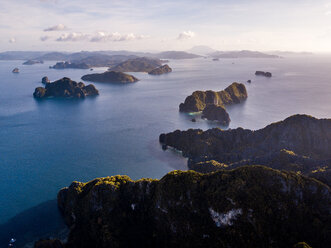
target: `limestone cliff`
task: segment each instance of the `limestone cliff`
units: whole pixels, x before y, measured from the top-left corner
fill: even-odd
[[[294,115],[282,121],[274,123],[262,129],[255,131],[240,128],[227,130],[226,131],[216,128],[205,131],[190,129],[186,131],[181,131],[177,130],[171,133],[160,135],[160,141],[163,145],[172,147],[183,152],[183,155],[190,158],[189,166],[198,163],[204,162],[212,160],[225,164],[230,168],[236,167],[249,164],[262,164],[273,168],[290,170],[309,174],[313,171],[327,170],[331,165],[331,119],[317,119],[313,117],[305,115]]]
[[[224,90],[217,92],[209,90],[210,91],[196,91],[191,94],[193,95],[188,96],[185,100],[185,102],[180,104],[179,108],[181,112],[196,112],[203,111],[205,107],[209,104],[213,104],[222,106],[237,103],[244,101],[247,97],[247,92],[244,84],[237,83],[233,83]]]
[[[259,166],[250,166],[227,171],[224,170],[208,174],[202,174],[191,171],[186,172],[176,171],[169,173],[160,180],[145,179],[134,181],[126,176],[116,176],[96,179],[87,183],[74,182],[67,188],[62,189],[58,195],[58,204],[70,229],[70,233],[66,247],[70,248],[147,247],[253,247],[257,248],[274,247],[292,247],[299,241],[304,241],[315,247],[328,247],[331,241],[331,195],[330,188],[316,180],[293,173],[274,170]]]

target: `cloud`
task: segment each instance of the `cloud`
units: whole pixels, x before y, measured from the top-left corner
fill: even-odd
[[[68,30],[68,28],[63,24],[60,24],[44,29],[45,32],[54,31],[59,31]]]
[[[9,43],[16,43],[16,39],[13,37],[9,39]]]
[[[48,40],[52,37],[48,36],[43,36],[39,38],[41,39],[39,40],[44,41]]]
[[[126,41],[139,40],[149,37],[144,35],[139,35],[131,33],[127,34],[121,34],[117,32],[113,33],[97,32],[97,34],[93,36],[92,37],[90,40],[92,42],[99,42],[118,41]]]
[[[75,41],[81,41],[89,39],[89,35],[88,34],[78,33],[73,32],[71,33],[67,33],[63,34],[58,38],[55,40],[60,42]]]
[[[180,33],[177,38],[179,40],[183,40],[190,39],[194,37],[195,37],[195,33],[191,31],[184,31]]]

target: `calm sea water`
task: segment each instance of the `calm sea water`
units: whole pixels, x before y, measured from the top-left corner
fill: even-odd
[[[292,114],[304,113],[319,117],[331,117],[331,57],[311,57],[303,58],[267,59],[229,59],[216,62],[208,59],[169,61],[174,73],[154,77],[144,73],[132,73],[141,80],[132,85],[117,85],[101,83],[94,83],[101,93],[98,97],[81,100],[49,99],[37,102],[32,96],[35,87],[41,86],[41,78],[46,75],[53,81],[65,76],[78,81],[81,76],[90,72],[86,70],[52,70],[47,68],[55,62],[48,62],[41,65],[23,66],[21,61],[0,61],[0,224],[22,211],[49,200],[55,199],[59,189],[70,184],[74,180],[87,181],[93,178],[125,173],[134,179],[145,177],[159,178],[169,171],[176,169],[186,169],[186,160],[179,155],[170,151],[163,152],[158,142],[158,134],[178,129],[199,128],[206,129],[217,125],[199,119],[195,124],[189,120],[193,117],[178,112],[178,104],[195,90],[221,90],[234,81],[245,82],[251,78],[252,84],[246,84],[249,96],[245,103],[228,108],[232,120],[230,128],[241,127],[253,129],[261,128],[272,122],[281,120]],[[253,75],[256,70],[271,71],[274,76],[270,79]],[[20,67],[20,73],[15,75],[11,72],[14,67]],[[93,71],[102,72],[107,68],[99,68]]]

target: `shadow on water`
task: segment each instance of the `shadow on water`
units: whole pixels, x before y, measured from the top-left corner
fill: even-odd
[[[51,200],[46,202],[45,202],[24,211],[9,220],[5,223],[0,225],[0,248],[4,247],[8,247],[8,243],[11,238],[15,238],[16,240],[15,247],[23,247],[25,244],[33,242],[42,238],[57,237],[61,238],[65,238],[67,233],[67,229],[65,224],[58,209],[57,204],[57,200]]]
[[[161,161],[166,163],[172,170],[188,170],[187,163],[187,158],[183,157],[181,152],[178,151],[173,149],[168,149],[164,150],[162,149],[162,145],[157,141],[159,140],[154,140],[149,143],[148,148],[153,157],[154,157]]]
[[[91,101],[95,100],[98,96],[98,95],[94,96],[90,96],[83,98],[74,98],[56,97],[38,98],[34,98],[34,101],[38,104],[44,104],[48,102],[56,103],[61,104],[66,104],[69,102],[72,104],[77,104],[75,105],[82,103],[86,100]]]

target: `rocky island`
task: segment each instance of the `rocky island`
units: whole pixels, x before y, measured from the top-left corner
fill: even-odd
[[[179,108],[181,112],[196,112],[203,111],[205,107],[209,104],[213,104],[222,106],[229,105],[236,103],[239,103],[243,101],[247,98],[247,93],[245,85],[240,83],[233,83],[224,90],[217,92],[209,90],[210,91],[196,91],[191,94],[193,95],[188,96],[185,100],[185,102],[180,104]]]
[[[72,63],[67,61],[65,62],[58,62],[53,66],[49,67],[52,69],[88,69],[91,67],[85,63]]]
[[[24,62],[23,65],[31,65],[37,64],[41,64],[45,63],[41,60],[28,60]]]
[[[202,112],[202,118],[205,119],[213,121],[217,121],[221,123],[220,124],[225,126],[229,125],[230,121],[230,119],[229,115],[223,106],[212,104],[208,104],[204,109]]]
[[[257,76],[259,76],[270,77],[268,78],[272,77],[272,73],[268,72],[260,71],[256,71],[255,74]]]
[[[19,68],[14,68],[12,71],[12,73],[19,73]]]
[[[58,97],[71,98],[83,98],[87,96],[92,96],[100,94],[93,84],[88,84],[90,85],[85,86],[85,84],[81,82],[77,83],[78,82],[73,81],[69,78],[63,77],[65,78],[63,78],[52,83],[46,83],[45,88],[43,87],[37,87],[32,95],[36,98]]]
[[[50,81],[46,75],[45,77],[43,77],[41,82],[43,83],[41,84],[46,84],[50,83]]]
[[[227,165],[226,168],[230,169],[245,165],[253,165],[258,164],[267,166],[272,168],[293,171],[318,178],[325,183],[331,186],[331,156],[329,151],[331,150],[331,119],[317,119],[313,117],[305,115],[294,115],[282,121],[271,124],[264,128],[256,131],[240,128],[227,130],[223,130],[216,128],[203,131],[199,129],[190,129],[186,131],[181,131],[177,130],[171,133],[160,135],[160,142],[165,146],[169,146],[181,151],[185,157],[189,157],[188,168],[202,168],[205,163],[210,167],[209,161],[213,160],[221,164]]]
[[[138,81],[140,80],[133,76],[122,72],[112,71],[107,71],[103,73],[97,73],[84,75],[81,79],[85,81],[97,82],[112,83],[133,83]]]
[[[87,183],[74,182],[67,188],[62,189],[58,195],[58,205],[70,230],[67,242],[64,247],[76,248],[117,247],[225,247],[233,248],[242,247],[255,247],[259,248],[272,247],[292,247],[299,241],[305,241],[314,247],[327,247],[331,240],[329,233],[331,226],[331,192],[329,187],[319,181],[294,173],[276,170],[261,166],[246,166],[233,170],[224,170],[208,174],[202,174],[191,171],[173,171],[164,176],[161,180],[143,179],[135,181],[126,176],[115,176],[95,179]]]
[[[224,90],[218,92],[209,90],[207,91],[196,91],[186,98],[184,103],[179,104],[179,108],[180,112],[188,112],[186,113],[194,112],[198,112],[202,111],[202,118],[213,121],[218,121],[222,125],[228,125],[230,122],[230,117],[226,111],[225,106],[239,103],[243,101],[247,98],[247,93],[245,85],[240,83],[233,83]]]
[[[148,72],[148,74],[153,75],[162,75],[160,74],[168,73],[172,72],[172,70],[166,63],[165,65],[158,67]]]

